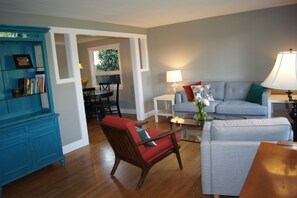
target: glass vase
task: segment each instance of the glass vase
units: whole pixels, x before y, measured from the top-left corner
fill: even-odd
[[[197,124],[199,125],[203,125],[207,119],[207,113],[204,109],[204,107],[200,106],[202,107],[198,107],[197,118]]]

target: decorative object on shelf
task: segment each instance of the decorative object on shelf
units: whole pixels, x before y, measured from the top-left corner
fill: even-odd
[[[33,66],[31,59],[29,54],[15,54],[14,56],[13,54],[14,61],[16,65],[16,68],[21,69],[28,68],[32,68]]]
[[[210,103],[209,100],[202,98],[195,98],[193,102],[198,108],[198,111],[196,115],[197,124],[200,125],[204,124],[204,123],[207,119],[207,113],[204,108],[205,106],[209,106]]]
[[[87,78],[82,78],[81,81],[83,88],[87,88],[86,87],[89,81]]]
[[[271,72],[265,80],[265,81],[261,83],[262,86],[274,89],[285,90],[289,90],[286,92],[288,95],[289,101],[291,101],[293,106],[291,112],[289,113],[290,117],[294,120],[293,127],[294,134],[293,141],[296,142],[297,140],[297,99],[293,99],[292,96],[292,90],[297,90],[297,51],[292,51],[292,49],[289,50],[291,51],[285,52],[279,52],[274,66]]]
[[[15,98],[16,97],[21,95],[21,93],[20,89],[12,89],[12,94]]]
[[[167,71],[166,74],[166,82],[172,82],[173,92],[174,94],[176,91],[178,86],[177,82],[181,82],[182,80],[181,70],[175,70],[173,71]]]

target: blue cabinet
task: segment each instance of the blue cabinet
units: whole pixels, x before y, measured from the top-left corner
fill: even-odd
[[[0,25],[0,194],[4,185],[39,169],[59,161],[62,166],[64,165],[64,155],[63,157],[58,118],[58,114],[55,113],[54,108],[47,59],[45,40],[45,35],[50,29],[46,28]]]

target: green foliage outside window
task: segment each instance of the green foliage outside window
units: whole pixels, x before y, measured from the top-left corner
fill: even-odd
[[[99,61],[99,62],[96,66],[97,71],[119,71],[118,51],[118,49],[116,48],[112,48],[114,49],[102,50],[97,52],[98,57]]]

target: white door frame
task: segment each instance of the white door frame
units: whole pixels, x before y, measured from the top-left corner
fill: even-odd
[[[134,90],[135,94],[136,108],[137,120],[145,120],[144,100],[142,82],[140,53],[147,57],[147,49],[146,40],[147,36],[144,34],[139,34],[116,32],[106,31],[92,30],[69,28],[54,27],[50,27],[50,43],[49,45],[52,52],[53,58],[53,73],[51,73],[51,78],[57,86],[67,83],[74,83],[75,91],[77,99],[77,106],[72,108],[78,108],[79,116],[78,120],[73,120],[74,122],[76,121],[80,123],[80,128],[82,140],[63,146],[64,154],[86,145],[89,144],[87,126],[86,121],[82,94],[81,77],[79,68],[77,65],[79,64],[76,35],[100,36],[117,37],[130,39],[130,47],[131,57],[133,76]],[[66,51],[68,48],[67,56],[67,60],[69,64],[70,62],[69,72],[71,75],[66,79],[61,79],[59,75],[55,44],[54,34],[65,34],[65,45]],[[139,51],[139,40],[142,44],[141,47],[141,51]],[[145,60],[145,65],[148,65],[148,60]],[[55,93],[53,89],[53,95],[62,93]],[[59,125],[63,124],[63,120],[61,120]],[[63,102],[67,102],[66,100]]]

